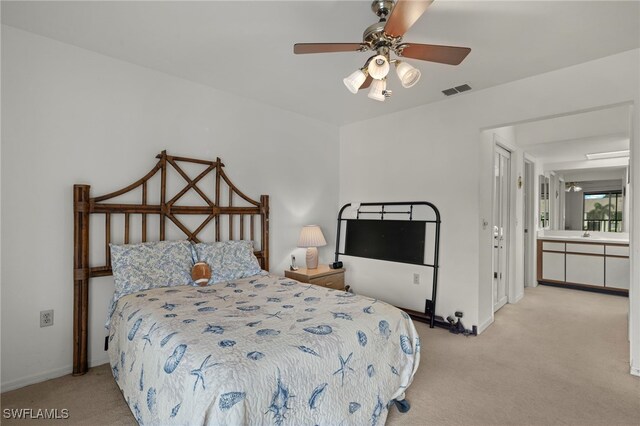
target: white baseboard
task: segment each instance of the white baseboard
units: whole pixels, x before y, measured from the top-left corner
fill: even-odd
[[[0,389],[2,393],[21,388],[27,386],[63,376],[71,374],[73,370],[72,366],[67,366],[55,369],[7,382],[0,383]],[[108,356],[89,363],[90,367],[101,365],[109,362]]]
[[[524,296],[524,292],[516,296],[513,301],[508,302],[510,303],[518,303]]]
[[[484,331],[494,322],[494,318],[492,317],[490,317],[478,326],[478,334],[480,334]]]
[[[630,374],[635,376],[639,376],[640,378],[640,367],[637,367],[631,366],[630,370]]]
[[[21,378],[8,382],[3,382],[0,386],[2,392],[6,392],[51,379],[59,377],[66,375],[71,374],[73,370],[71,366],[66,366],[61,368],[55,369],[29,376]]]

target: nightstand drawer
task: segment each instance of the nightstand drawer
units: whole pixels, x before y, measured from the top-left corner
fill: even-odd
[[[343,290],[344,288],[344,273],[338,273],[336,274],[319,277],[311,278],[308,282],[312,284],[334,289]]]
[[[299,268],[299,269],[295,271],[285,270],[285,276],[303,283],[308,283],[333,289],[344,290],[345,285],[344,282],[344,269],[330,269],[328,265],[318,265],[318,268],[314,269]]]

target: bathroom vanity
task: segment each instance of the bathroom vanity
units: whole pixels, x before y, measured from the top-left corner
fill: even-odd
[[[629,248],[628,240],[613,238],[569,236],[544,236],[537,239],[537,279],[539,283],[585,289],[620,294],[628,294],[630,279]]]

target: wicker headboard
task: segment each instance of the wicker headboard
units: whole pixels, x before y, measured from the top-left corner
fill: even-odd
[[[133,216],[141,215],[141,231],[138,239],[142,242],[148,241],[148,217],[155,215],[159,220],[159,232],[152,240],[165,240],[167,236],[167,223],[171,223],[191,241],[198,242],[210,222],[214,220],[211,235],[205,239],[218,241],[238,239],[251,239],[259,249],[254,252],[264,270],[269,270],[269,195],[261,195],[258,202],[246,196],[230,181],[223,169],[224,165],[219,158],[213,161],[171,156],[164,151],[157,156],[158,160],[154,167],[142,178],[123,189],[97,197],[90,197],[90,185],[74,185],[73,195],[74,225],[74,260],[73,375],[82,375],[88,370],[88,287],[90,278],[112,275],[109,244],[112,240],[112,219],[119,214],[124,218],[122,243],[130,243],[132,233],[130,225]],[[90,219],[93,214],[104,215],[104,264],[90,267]],[[186,182],[185,186],[168,200],[168,180],[177,173]],[[149,181],[160,172],[159,203],[149,203]],[[204,220],[193,232],[178,215],[203,216]],[[117,198],[141,189],[141,202],[112,202]],[[199,205],[184,205],[178,201],[193,190],[199,198]],[[205,177],[214,177],[209,196],[196,185],[203,182]],[[203,169],[194,179],[185,172],[186,165],[196,165]],[[228,229],[220,229],[223,216],[228,224]],[[245,206],[234,206],[234,201],[239,197]],[[257,231],[256,216],[260,217]]]

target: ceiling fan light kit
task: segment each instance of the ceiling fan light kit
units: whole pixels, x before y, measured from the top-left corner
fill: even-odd
[[[377,55],[371,59],[367,68],[370,76],[374,79],[378,80],[382,79],[386,77],[389,71],[390,67],[388,59],[382,55]]]
[[[396,72],[399,79],[401,83],[404,88],[409,88],[415,85],[419,80],[421,76],[421,72],[416,68],[405,62],[396,61]]]
[[[347,77],[343,79],[344,84],[351,93],[356,94],[367,78],[367,74],[364,69],[359,69],[354,72]]]
[[[390,57],[391,52],[401,57],[452,65],[459,65],[470,52],[470,48],[425,44],[403,43],[402,39],[407,30],[415,23],[434,0],[374,0],[371,5],[372,11],[379,17],[379,21],[365,28],[362,43],[299,43],[294,45],[294,54],[302,54],[339,52],[362,52],[370,50],[377,53],[368,59],[363,67],[342,80],[349,91],[355,94],[360,90],[371,86],[368,97],[382,102],[391,95],[391,91],[386,89],[386,79],[392,62],[396,67],[396,73],[403,87],[410,88],[419,81],[421,74],[419,70],[407,63]]]
[[[384,101],[387,96],[386,83],[386,79],[378,80],[380,79],[374,79],[370,87],[368,95],[369,98],[375,100],[380,101]]]

